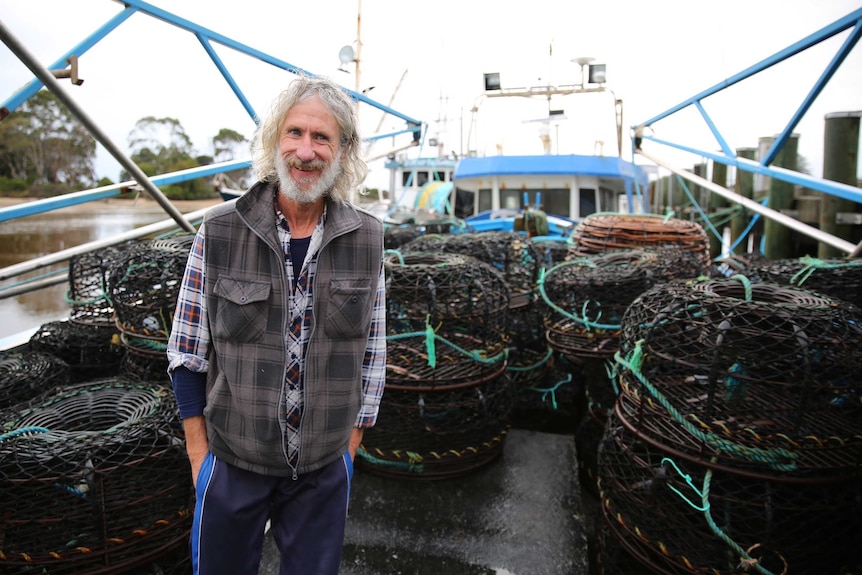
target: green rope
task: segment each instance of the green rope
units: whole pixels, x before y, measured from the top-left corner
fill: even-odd
[[[690,506],[696,510],[702,512],[712,532],[733,549],[741,559],[739,567],[746,571],[752,566],[759,572],[765,575],[774,575],[772,572],[762,566],[759,561],[751,557],[749,553],[727,535],[715,522],[710,512],[709,493],[713,470],[708,467],[705,475],[703,489],[699,490],[694,485],[690,476],[683,473],[672,459],[666,457],[661,460],[661,464],[670,463],[688,485],[699,497],[701,501],[700,505],[694,503],[680,491],[669,482],[665,484]]]
[[[524,372],[539,368],[548,362],[553,355],[553,349],[548,346],[545,356],[540,360],[529,366],[524,367],[516,366],[509,365],[507,368],[508,371],[520,372]]]
[[[383,253],[386,255],[394,255],[396,256],[398,260],[400,265],[403,266],[405,263],[402,253],[398,250],[388,249]]]
[[[580,316],[575,315],[557,305],[548,297],[544,284],[546,274],[565,266],[580,264],[585,264],[591,267],[596,267],[594,262],[587,260],[580,259],[563,262],[546,271],[545,267],[540,270],[539,277],[537,281],[537,285],[542,298],[548,306],[565,317],[583,325],[588,329],[594,329],[617,330],[621,328],[621,324],[602,324],[587,318],[586,309],[589,304],[589,300],[583,304]],[[602,313],[600,311],[596,319],[597,320],[601,318]]]
[[[640,370],[643,360],[643,340],[639,340],[636,344],[628,358],[624,358],[619,351],[615,353],[614,358],[619,364],[628,369],[636,378],[682,427],[691,434],[714,448],[754,461],[765,464],[770,468],[781,471],[790,471],[796,469],[796,454],[782,448],[766,450],[745,446],[720,437],[711,432],[704,432],[697,428],[680,413],[647,379]]]
[[[28,433],[47,433],[51,430],[43,427],[26,427],[13,430],[0,436],[0,442],[8,440],[20,435]]]
[[[839,263],[829,262],[808,256],[803,256],[798,260],[806,265],[790,278],[790,283],[800,286],[818,269],[833,269],[849,267],[857,267],[862,265],[862,262],[855,262]]]
[[[364,447],[360,446],[357,451],[357,455],[375,465],[403,469],[419,473],[424,472],[424,465],[418,462],[422,459],[419,455],[412,452],[407,452],[410,462],[394,462],[375,457],[368,452]]]
[[[746,276],[739,274],[733,274],[729,279],[738,281],[743,284],[745,295],[745,301],[749,302],[752,301],[752,289],[750,280]]]
[[[435,352],[434,358],[429,354],[429,364],[432,368],[436,363],[436,351],[435,342],[439,341],[462,354],[480,363],[487,364],[494,364],[508,357],[508,349],[505,349],[498,353],[489,357],[485,350],[476,350],[470,351],[463,348],[435,333],[426,320],[426,328],[424,331],[399,334],[394,334],[386,336],[387,341],[391,341],[416,337],[423,337],[426,341],[426,350],[429,348]]]
[[[572,381],[572,375],[568,373],[567,377],[559,381],[553,387],[547,388],[526,387],[520,391],[534,391],[542,394],[541,400],[544,402],[545,398],[549,395],[551,396],[551,403],[554,410],[556,410],[558,406],[556,398],[556,390],[561,386]]]
[[[426,324],[425,335],[426,349],[428,357],[428,365],[433,369],[436,365],[436,355],[435,340],[436,334],[430,323],[430,314],[426,316]]]

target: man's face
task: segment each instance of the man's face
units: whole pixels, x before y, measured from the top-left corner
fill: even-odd
[[[335,118],[318,98],[314,97],[296,105],[286,114],[279,131],[276,167],[279,179],[281,193],[290,199],[303,203],[311,203],[325,195],[335,182],[341,173],[340,162],[341,158],[340,131]]]

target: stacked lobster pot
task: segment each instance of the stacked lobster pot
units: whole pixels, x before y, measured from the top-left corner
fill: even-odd
[[[680,249],[694,254],[700,261],[704,269],[711,269],[712,263],[709,251],[709,239],[703,228],[696,222],[654,214],[596,213],[586,217],[578,224],[572,234],[570,241],[574,246],[574,253],[578,256],[586,256],[627,249]]]
[[[845,302],[787,285],[749,282],[743,275],[730,278],[666,283],[645,292],[630,305],[623,318],[615,379],[619,393],[598,452],[598,481],[605,526],[614,543],[651,573],[709,573],[718,575],[744,572],[809,574],[848,573],[858,567],[862,542],[862,381],[857,374],[862,373],[862,310]]]
[[[114,317],[125,352],[121,368],[123,373],[144,380],[156,380],[167,384],[167,369],[166,348],[181,283],[194,234],[184,233],[161,239],[152,240],[118,261],[109,274],[108,283],[110,296],[114,309]]]
[[[79,573],[121,574],[165,556],[168,549],[187,548],[194,498],[189,466],[173,396],[168,388],[117,378],[108,378],[56,388],[0,411],[3,427],[0,444],[0,573],[50,573],[56,575]]]
[[[501,272],[473,257],[457,254],[419,252],[389,253],[385,260],[387,303],[387,379],[376,425],[365,432],[356,465],[376,474],[415,479],[437,479],[466,474],[494,460],[502,451],[513,405],[512,385],[506,374],[507,341],[505,331],[509,306],[509,289]]]
[[[113,266],[146,243],[139,240],[131,240],[116,246],[109,246],[99,250],[73,256],[69,262],[67,301],[71,307],[68,321],[52,321],[41,325],[28,342],[29,349],[54,355],[70,365],[72,382],[80,382],[117,373],[125,352],[120,342],[114,320],[114,311],[108,288],[108,279]]]
[[[862,259],[831,258],[823,259],[808,257],[795,259],[784,259],[772,261],[759,258],[749,264],[742,273],[754,279],[755,277],[764,282],[790,285],[813,291],[846,301],[862,308]]]
[[[508,353],[508,374],[516,388],[516,401],[512,419],[513,426],[521,428],[534,428],[542,426],[542,422],[536,420],[535,414],[540,403],[534,390],[548,388],[549,377],[552,372],[552,351],[546,341],[544,330],[544,319],[547,309],[538,294],[537,283],[542,264],[540,250],[530,237],[514,232],[483,232],[466,234],[424,235],[402,246],[403,253],[417,252],[448,253],[472,256],[500,271],[505,279],[510,294],[508,316],[505,332],[509,342]]]

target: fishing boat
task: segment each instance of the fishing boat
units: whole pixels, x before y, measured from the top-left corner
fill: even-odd
[[[565,236],[571,233],[577,223],[587,216],[599,212],[640,212],[639,197],[649,186],[648,168],[623,159],[622,124],[622,101],[605,83],[605,64],[592,64],[592,58],[581,58],[579,62],[581,69],[581,83],[573,85],[546,85],[527,88],[508,88],[501,86],[499,74],[485,74],[485,90],[477,101],[500,98],[541,100],[547,102],[547,117],[522,121],[539,126],[542,154],[524,155],[499,154],[483,156],[473,153],[460,159],[454,177],[454,186],[468,226],[478,231],[515,230],[516,222],[527,209],[541,212],[547,220],[549,235]],[[605,107],[600,113],[614,119],[617,144],[613,155],[565,153],[560,146],[560,126],[567,121],[564,107],[572,108],[582,104],[578,99],[597,95],[612,95],[613,111]],[[473,125],[481,125],[481,110],[478,104],[473,107]],[[595,146],[600,152],[605,146]]]

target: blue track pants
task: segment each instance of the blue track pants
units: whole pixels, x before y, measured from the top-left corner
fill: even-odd
[[[348,452],[343,457],[317,471],[301,475],[297,478],[264,476],[231,466],[209,454],[202,466],[196,484],[196,503],[190,543],[194,575],[257,575],[261,559],[266,521],[270,520],[272,534],[281,556],[280,575],[337,575],[341,560],[349,495],[349,488],[354,468]]]

